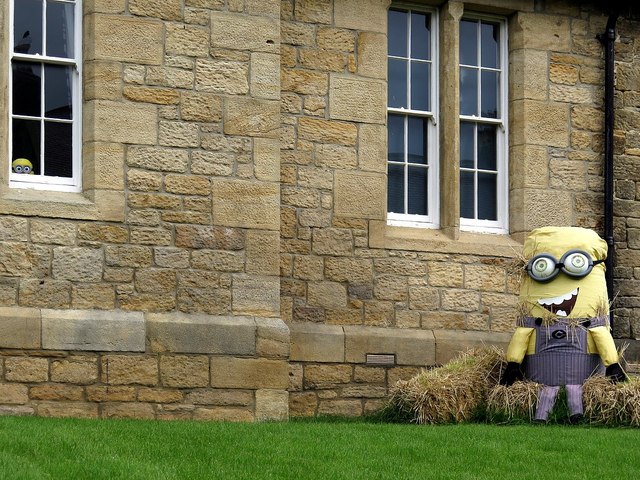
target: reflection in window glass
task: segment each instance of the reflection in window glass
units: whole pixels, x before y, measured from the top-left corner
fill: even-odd
[[[489,68],[499,68],[498,44],[499,38],[499,26],[495,24],[491,24],[483,22],[481,24],[481,66]]]
[[[404,116],[396,115],[388,115],[388,160],[393,161],[404,162]]]
[[[484,170],[490,170],[495,171],[497,168],[497,127],[494,125],[478,124],[477,128],[478,160],[478,168]]]
[[[405,12],[390,9],[388,15],[388,55],[392,56],[407,57],[407,30],[408,18]]]
[[[12,107],[14,115],[39,117],[41,113],[41,65],[27,62],[14,61],[12,65],[12,76],[13,90]]]
[[[427,162],[427,119],[420,117],[408,117],[408,156],[407,160],[409,163],[426,164]]]
[[[388,64],[388,99],[389,107],[400,108],[407,108],[407,60],[389,59]]]
[[[483,173],[478,173],[478,220],[497,220],[497,178],[495,174]]]
[[[498,97],[499,73],[492,71],[482,71],[481,76],[481,116],[489,118],[497,118],[499,113],[498,110]]]
[[[477,65],[477,22],[473,21],[462,20],[460,23],[460,35],[459,46],[460,64],[473,66]]]
[[[21,54],[43,54],[42,21],[42,12],[43,4],[42,0],[14,0],[14,52]]]
[[[74,4],[47,1],[46,26],[47,36],[46,34],[47,55],[51,56],[67,58],[73,58],[74,54]]]
[[[404,213],[405,210],[404,205],[404,167],[401,165],[389,164],[388,169],[388,187],[387,192],[388,211],[396,213]]]
[[[72,124],[68,123],[52,122],[44,121],[45,129],[45,155],[46,159],[45,166],[45,175],[49,176],[64,177],[72,177]]]
[[[408,204],[408,213],[418,215],[427,215],[427,190],[428,186],[427,181],[428,170],[426,168],[414,167],[408,167]]]
[[[475,124],[468,122],[461,122],[460,127],[460,167],[465,168],[474,168],[475,164],[474,158],[475,134]]]
[[[465,115],[477,115],[478,93],[478,86],[477,69],[464,67],[460,67],[460,114]]]
[[[460,214],[462,218],[475,219],[475,195],[474,174],[471,172],[461,171],[460,178]]]
[[[411,17],[411,57],[415,59],[430,60],[430,27],[429,29],[430,18],[429,14],[412,12]]]
[[[45,65],[45,117],[51,118],[72,119],[72,89],[73,73],[72,68],[68,66],[52,65]]]
[[[422,62],[411,62],[411,109],[415,110],[430,111],[430,106],[429,102],[430,98],[430,64]]]

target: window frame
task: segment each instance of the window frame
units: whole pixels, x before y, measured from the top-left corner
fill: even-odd
[[[426,197],[428,214],[424,215],[390,212],[387,205],[387,221],[388,225],[428,228],[440,228],[440,173],[438,121],[440,108],[439,101],[439,14],[438,9],[423,5],[399,2],[393,2],[387,10],[405,10],[409,16],[411,12],[426,13],[430,15],[431,64],[429,97],[430,111],[414,110],[406,108],[390,107],[387,101],[387,136],[389,131],[388,122],[389,115],[403,116],[406,124],[408,118],[413,117],[427,118],[427,134],[429,140],[427,144],[427,161],[426,166],[428,170],[427,193]],[[408,167],[407,156],[408,129],[405,125],[404,132],[404,144],[405,160],[403,164],[405,169],[404,180],[404,195],[406,206],[408,191],[407,187],[408,177],[406,171]],[[407,74],[407,98],[411,96],[411,77]],[[407,61],[411,61],[410,43],[407,47]],[[386,167],[388,176],[389,158],[389,146],[387,152]],[[388,63],[390,58],[406,58],[391,56],[387,50],[386,58]],[[408,35],[408,42],[410,42],[411,34],[409,30]],[[387,189],[389,188],[387,179]]]
[[[71,66],[73,71],[71,94],[73,112],[71,121],[62,123],[72,123],[72,177],[61,177],[47,176],[43,174],[36,176],[16,174],[12,172],[11,161],[7,161],[9,188],[19,188],[65,192],[82,192],[82,166],[81,162],[82,148],[82,39],[83,35],[82,22],[82,0],[55,0],[55,3],[74,5],[74,37],[73,42],[74,54],[73,58],[53,57],[37,54],[21,54],[14,51],[15,44],[14,20],[15,0],[9,0],[9,19],[8,108],[8,159],[13,159],[13,119],[23,117],[13,115],[13,61],[21,61],[41,65],[43,70],[46,65],[54,65]],[[42,0],[44,6],[42,11],[43,39],[43,45],[46,45],[46,8],[47,0]],[[44,135],[42,127],[45,118],[42,111],[39,117],[41,128],[40,142],[41,148],[41,156],[38,160],[42,163]],[[44,101],[44,94],[45,84],[41,81],[41,101]]]
[[[497,126],[496,151],[496,200],[497,220],[485,220],[464,218],[460,214],[460,230],[473,232],[505,234],[509,234],[509,187],[508,108],[509,104],[508,91],[509,82],[508,75],[508,27],[506,17],[465,11],[457,24],[465,20],[485,21],[498,24],[500,33],[499,46],[499,93],[497,97],[500,107],[500,117],[494,118],[459,114],[459,124],[464,122]],[[477,160],[477,142],[474,146],[475,156]],[[458,60],[458,67],[459,71],[464,65]],[[459,135],[460,151],[462,144],[462,139]],[[458,85],[458,102],[461,96]],[[460,158],[458,158],[460,171],[464,170],[460,165]],[[479,94],[482,85],[478,84],[478,92]],[[476,201],[475,211],[477,217],[477,202]],[[460,38],[460,28],[458,28],[458,38]],[[482,72],[482,65],[477,66]],[[482,97],[478,95],[478,103]],[[462,184],[458,175],[458,182]],[[462,203],[458,200],[460,207]]]

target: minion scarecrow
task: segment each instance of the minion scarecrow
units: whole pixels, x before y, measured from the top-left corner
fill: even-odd
[[[607,254],[607,243],[592,230],[574,227],[545,227],[534,230],[525,241],[523,254],[526,262],[526,272],[521,283],[520,300],[522,315],[506,352],[507,366],[501,380],[502,385],[510,385],[515,381],[524,378],[543,385],[538,394],[538,404],[535,416],[535,421],[546,421],[555,403],[560,387],[565,387],[571,422],[583,417],[583,382],[592,375],[603,372],[612,382],[624,381],[626,377],[621,367],[609,326],[609,304],[606,288],[604,260]]]

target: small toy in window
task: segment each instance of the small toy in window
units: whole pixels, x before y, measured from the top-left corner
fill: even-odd
[[[32,175],[34,174],[33,167],[31,161],[25,158],[18,158],[12,161],[12,172],[19,174],[27,174]]]

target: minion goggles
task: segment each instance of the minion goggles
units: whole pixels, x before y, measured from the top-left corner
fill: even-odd
[[[552,255],[548,253],[542,253],[535,256],[529,261],[525,269],[530,277],[537,282],[548,282],[557,276],[561,271],[571,277],[576,278],[581,278],[587,276],[592,270],[594,266],[604,262],[604,259],[594,261],[586,251],[573,249],[566,252],[559,261]]]

